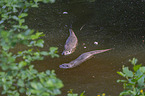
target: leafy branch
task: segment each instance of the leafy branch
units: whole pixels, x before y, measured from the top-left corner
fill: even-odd
[[[57,95],[61,93],[59,89],[63,87],[62,81],[57,78],[55,73],[52,69],[52,71],[48,70],[45,72],[39,72],[35,69],[33,64],[32,66],[32,62],[36,60],[43,60],[44,56],[59,57],[59,55],[57,55],[57,49],[59,48],[53,47],[50,48],[49,52],[45,51],[39,51],[39,48],[43,48],[44,46],[44,40],[39,38],[43,36],[44,36],[43,32],[35,31],[31,29],[30,30],[26,24],[25,26],[25,17],[29,15],[27,13],[29,8],[34,7],[38,7],[40,1],[46,3],[50,2],[54,2],[54,0],[1,0],[0,3],[0,8],[1,6],[0,13],[0,43],[0,49],[1,47],[0,56],[0,66],[2,71],[0,73],[0,87],[2,87],[2,94],[6,94],[9,96],[19,96],[23,94],[30,96],[53,96]],[[16,50],[17,46],[17,45],[26,46],[26,49],[22,50],[23,51]],[[36,52],[34,48],[38,48]]]

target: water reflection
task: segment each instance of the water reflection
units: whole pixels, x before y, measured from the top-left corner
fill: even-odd
[[[80,1],[73,0],[71,1],[68,0],[64,1],[58,1],[54,4],[40,4],[40,9],[31,9],[29,12],[29,16],[27,19],[27,24],[29,24],[29,27],[39,31],[43,31],[46,35],[44,38],[45,42],[45,47],[41,50],[49,50],[49,47],[54,46],[59,47],[59,52],[60,58],[54,58],[46,57],[44,61],[37,61],[36,67],[39,71],[43,71],[48,69],[52,69],[56,70],[57,76],[63,81],[65,86],[62,90],[62,96],[66,96],[67,91],[70,89],[74,89],[74,92],[80,93],[86,90],[86,96],[96,96],[97,92],[101,93],[104,92],[112,96],[117,96],[122,90],[122,85],[115,82],[121,77],[116,74],[116,70],[121,70],[121,65],[130,65],[127,60],[134,57],[138,58],[141,63],[145,64],[145,59],[144,61],[145,53],[144,39],[145,32],[144,34],[145,29],[143,25],[145,24],[144,13],[145,5],[144,7],[144,2],[139,1],[111,0],[107,1],[97,0],[94,2],[83,1],[79,0]],[[73,60],[83,53],[89,51],[97,49],[106,49],[108,48],[114,48],[114,50],[100,54],[96,55],[91,59],[83,63],[79,66],[75,68],[67,70],[61,69],[59,67],[60,64]],[[71,24],[75,33],[78,38],[79,44],[76,50],[72,55],[68,56],[61,56],[61,53],[64,48],[65,41],[69,35],[68,29]],[[94,42],[98,42],[99,44],[95,46]],[[63,14],[63,12],[68,12],[68,14]],[[83,28],[80,30],[81,26]]]

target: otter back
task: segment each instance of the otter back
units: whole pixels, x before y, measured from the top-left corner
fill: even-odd
[[[78,58],[74,60],[69,63],[65,63],[59,66],[61,68],[62,68],[66,69],[75,67],[79,65],[85,61],[89,59],[94,55],[97,54],[111,50],[112,49],[107,49],[103,50],[96,50],[88,52],[81,54]]]
[[[78,40],[75,34],[72,29],[69,29],[70,33],[70,34],[67,40],[66,41],[64,48],[64,52],[63,50],[62,55],[67,55],[71,54],[75,51],[78,41]]]

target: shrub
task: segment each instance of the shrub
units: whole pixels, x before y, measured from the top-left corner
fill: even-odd
[[[143,90],[145,87],[145,82],[144,84],[145,76],[145,66],[142,66],[142,64],[137,64],[137,62],[138,60],[134,58],[131,60],[129,60],[133,66],[133,67],[131,71],[128,67],[123,66],[122,69],[122,71],[118,71],[117,73],[126,79],[124,80],[117,80],[117,82],[122,82],[123,84],[124,91],[120,93],[120,96],[126,95],[133,96],[144,96],[145,92],[144,94]]]
[[[73,93],[73,89],[70,89],[70,92],[69,90],[67,96],[86,96],[83,94],[86,92],[83,92],[79,95],[77,93]]]
[[[28,28],[28,26],[24,24],[25,22],[25,17],[28,16],[27,12],[30,7],[38,7],[38,5],[40,1],[45,3],[50,2],[54,2],[54,0],[0,0],[0,30],[0,50],[1,48],[0,55],[0,65],[1,69],[0,76],[0,86],[3,89],[1,94],[6,94],[9,96],[20,96],[21,94],[31,96],[53,96],[57,95],[61,93],[59,89],[63,87],[62,81],[57,78],[54,71],[47,70],[46,72],[38,72],[35,68],[34,70],[34,66],[32,63],[33,61],[38,60],[43,60],[44,56],[50,55],[50,56],[54,57],[58,57],[57,53],[57,49],[56,47],[52,47],[50,48],[50,52],[44,51],[39,51],[39,49],[43,47],[44,41],[43,39],[40,39],[40,37],[44,36],[43,32],[36,32],[33,30]],[[22,46],[26,46],[27,48],[21,51],[15,49],[18,44]]]

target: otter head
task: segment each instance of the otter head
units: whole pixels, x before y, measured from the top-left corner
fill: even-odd
[[[58,67],[65,69],[72,68],[73,66],[74,65],[67,63],[65,63],[61,65]]]
[[[66,51],[65,49],[62,53],[62,55],[68,55],[72,53],[72,50],[68,50]]]

